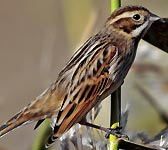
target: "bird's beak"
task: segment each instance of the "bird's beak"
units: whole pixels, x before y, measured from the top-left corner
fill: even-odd
[[[153,22],[158,20],[162,21],[163,19],[156,15],[155,14],[151,14],[149,20]]]

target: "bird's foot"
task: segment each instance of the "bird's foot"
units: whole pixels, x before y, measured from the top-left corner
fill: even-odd
[[[105,130],[106,134],[105,137],[108,138],[109,138],[110,134],[111,134],[117,137],[118,138],[122,138],[129,139],[127,135],[121,133],[121,131],[122,127],[118,127],[114,128],[106,128],[106,132]]]

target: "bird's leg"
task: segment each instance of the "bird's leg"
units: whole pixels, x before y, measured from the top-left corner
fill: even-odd
[[[111,134],[117,137],[118,138],[129,138],[127,136],[122,134],[121,131],[122,127],[111,128],[107,128],[100,126],[87,122],[81,121],[80,124],[83,125],[91,127],[97,129],[101,130],[105,132],[106,132],[106,133],[105,137],[108,138],[109,138],[110,133]]]

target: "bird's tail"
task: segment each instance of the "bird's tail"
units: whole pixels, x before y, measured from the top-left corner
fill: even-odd
[[[22,126],[23,125],[39,120],[44,119],[44,114],[42,110],[43,108],[44,107],[40,108],[42,102],[43,102],[43,99],[36,99],[30,103],[19,112],[16,114],[4,124],[1,126],[0,127],[0,138],[6,134],[7,134],[17,128]]]
[[[4,125],[0,126],[0,137],[1,137],[13,130],[23,125],[36,121],[38,121],[39,122],[38,123],[35,128],[36,128],[41,124],[43,120],[49,116],[51,116],[53,109],[55,109],[55,104],[53,108],[53,100],[51,104],[51,101],[53,99],[55,99],[55,93],[54,96],[50,96],[52,95],[52,91],[51,88],[49,88],[46,90],[39,96],[25,107],[19,112],[13,116],[10,120],[7,121]],[[50,101],[50,97],[52,97],[52,98]],[[37,120],[41,120],[39,121]]]
[[[29,123],[31,121],[28,121],[29,116],[27,116],[23,115],[23,110],[19,112],[15,115],[9,120],[4,124],[1,126],[0,127],[0,137],[1,137],[13,130],[16,129],[16,128],[21,126],[21,125]]]

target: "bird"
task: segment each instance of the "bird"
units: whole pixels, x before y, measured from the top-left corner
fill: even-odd
[[[87,114],[94,106],[98,104],[109,95],[115,91],[121,86],[130,69],[135,57],[139,41],[145,34],[153,23],[161,18],[151,12],[145,7],[136,5],[130,5],[121,7],[113,12],[107,19],[104,25],[99,32],[88,39],[73,55],[59,74],[57,79],[43,92],[25,107],[0,127],[0,137],[21,126],[29,123],[37,121],[36,128],[47,118],[52,118],[53,122],[52,123],[53,130],[46,143],[46,147],[49,147],[53,142],[74,125],[78,123],[85,124],[85,118]]]

